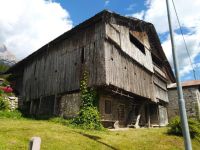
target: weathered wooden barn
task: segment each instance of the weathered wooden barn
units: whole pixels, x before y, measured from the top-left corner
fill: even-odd
[[[161,125],[166,125],[168,121],[166,105],[168,104],[167,83],[174,82],[174,76],[169,64],[164,53],[154,26],[150,23],[131,17],[125,17],[109,11],[104,10],[93,17],[78,25],[42,47],[12,67],[6,72],[14,75],[14,88],[20,96],[23,101],[23,107],[27,107],[30,114],[45,115],[57,115],[67,117],[74,117],[79,110],[81,104],[80,97],[80,80],[84,67],[89,74],[89,87],[93,87],[97,90],[99,97],[98,107],[101,115],[102,122],[106,126],[118,121],[120,126],[125,126],[137,123],[142,126]]]

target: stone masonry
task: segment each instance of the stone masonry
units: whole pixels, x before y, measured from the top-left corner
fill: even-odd
[[[191,86],[187,87],[183,87],[183,91],[186,108],[188,118],[189,117],[195,118],[199,118],[200,116],[200,95],[199,86]],[[177,93],[177,89],[175,88],[170,88],[169,90],[168,88],[169,104],[168,109],[168,113],[169,119],[173,119],[172,118],[179,115],[178,97]]]

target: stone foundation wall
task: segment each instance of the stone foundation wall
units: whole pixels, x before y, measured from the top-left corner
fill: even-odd
[[[183,90],[184,97],[186,108],[188,118],[189,117],[195,117],[195,119],[198,115],[198,113],[199,105],[198,107],[199,99],[199,91],[197,87],[184,87]],[[179,115],[179,109],[178,100],[177,89],[175,88],[173,89],[169,89],[168,94],[169,98],[168,113],[169,119],[171,119],[176,116]]]
[[[64,117],[65,118],[71,118],[77,116],[78,111],[79,112],[81,104],[80,93],[74,93],[72,94],[68,94],[61,96],[60,101],[60,115]]]

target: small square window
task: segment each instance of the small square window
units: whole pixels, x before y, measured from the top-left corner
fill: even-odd
[[[105,113],[107,114],[111,114],[111,101],[109,100],[105,100]]]

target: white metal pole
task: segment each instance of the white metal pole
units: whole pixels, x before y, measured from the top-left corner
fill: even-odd
[[[181,84],[179,74],[179,69],[177,55],[175,49],[174,39],[172,26],[171,21],[171,17],[169,5],[169,1],[167,0],[166,1],[167,11],[169,26],[170,36],[171,40],[172,50],[174,65],[175,72],[176,76],[177,88],[178,98],[179,108],[181,120],[183,136],[184,136],[184,141],[185,149],[188,150],[192,150],[192,146],[190,136],[189,130],[187,117],[186,113],[185,102],[183,97],[183,93]]]

